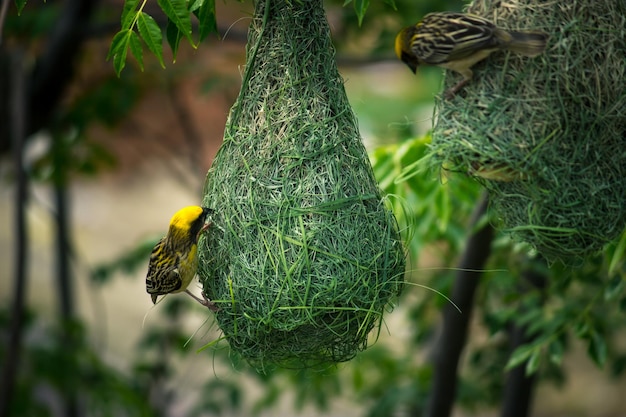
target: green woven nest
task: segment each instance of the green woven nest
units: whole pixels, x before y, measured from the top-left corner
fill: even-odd
[[[249,32],[246,69],[239,98],[231,110],[223,143],[207,176],[203,204],[216,210],[212,220],[214,225],[200,242],[199,272],[206,294],[220,306],[217,321],[231,347],[259,369],[272,365],[303,367],[349,360],[366,347],[370,331],[381,323],[382,316],[402,289],[405,261],[405,255],[394,216],[383,202],[335,63],[334,52],[321,0],[294,2],[272,0],[269,5],[259,1]]]
[[[489,191],[492,211],[499,224],[516,238],[530,243],[547,258],[571,263],[598,251],[622,232],[626,223],[626,2],[613,0],[559,1],[518,0],[508,2],[477,0],[469,7],[469,12],[489,18],[502,27],[513,29],[540,29],[551,34],[545,55],[532,59],[506,53],[496,53],[474,68],[475,79],[452,100],[438,99],[432,149],[435,162],[451,169],[477,175],[485,170],[496,177],[501,173],[506,181],[477,177]],[[446,84],[451,85],[459,79],[456,75],[447,75]]]

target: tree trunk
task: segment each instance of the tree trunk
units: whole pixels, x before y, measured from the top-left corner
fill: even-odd
[[[23,164],[23,150],[25,135],[27,130],[28,118],[26,107],[26,84],[24,62],[23,56],[19,53],[14,53],[10,60],[10,75],[11,133],[15,174],[15,265],[13,280],[14,290],[12,299],[10,324],[5,358],[3,358],[4,364],[0,378],[0,417],[8,417],[11,413],[11,406],[21,354],[25,300],[27,286],[28,234],[26,220],[26,212],[28,179]]]

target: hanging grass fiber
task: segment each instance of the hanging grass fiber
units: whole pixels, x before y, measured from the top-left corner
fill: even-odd
[[[474,68],[475,78],[452,100],[439,99],[436,105],[436,122],[433,135],[432,154],[437,165],[474,175],[489,191],[492,213],[498,225],[517,239],[528,242],[548,259],[574,263],[598,251],[621,234],[626,226],[626,2],[622,0],[516,0],[506,1],[475,0],[467,11],[490,19],[500,26],[511,29],[538,29],[551,34],[547,49],[540,57],[529,58],[498,52]],[[459,79],[449,74],[445,83],[451,85]]]
[[[229,115],[223,143],[207,175],[203,204],[214,209],[213,225],[200,241],[199,272],[205,293],[221,308],[215,317],[231,347],[260,371],[271,365],[300,368],[349,360],[366,347],[370,331],[381,324],[383,312],[391,308],[402,287],[405,263],[405,255],[395,218],[382,199],[335,63],[335,54],[321,0],[258,0],[248,36],[247,61],[240,94]]]

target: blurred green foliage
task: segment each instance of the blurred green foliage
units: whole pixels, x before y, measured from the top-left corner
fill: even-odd
[[[145,387],[136,384],[126,375],[116,370],[101,359],[98,350],[88,341],[88,332],[80,322],[74,321],[61,324],[51,324],[34,312],[29,312],[28,320],[25,324],[20,373],[17,381],[16,394],[13,398],[11,416],[50,416],[59,397],[71,395],[80,398],[81,405],[93,416],[148,416],[155,415],[145,401]],[[0,310],[0,334],[5,341],[4,332],[8,327],[7,311]],[[5,357],[4,342],[0,347],[0,356]]]

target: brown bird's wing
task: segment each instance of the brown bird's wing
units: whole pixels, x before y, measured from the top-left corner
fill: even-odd
[[[465,58],[480,50],[487,49],[495,49],[499,47],[499,41],[494,35],[497,26],[487,20],[476,16],[459,13],[432,13],[425,16],[417,26],[414,34],[411,39],[411,48],[414,54],[423,62],[427,64],[436,65]]]

